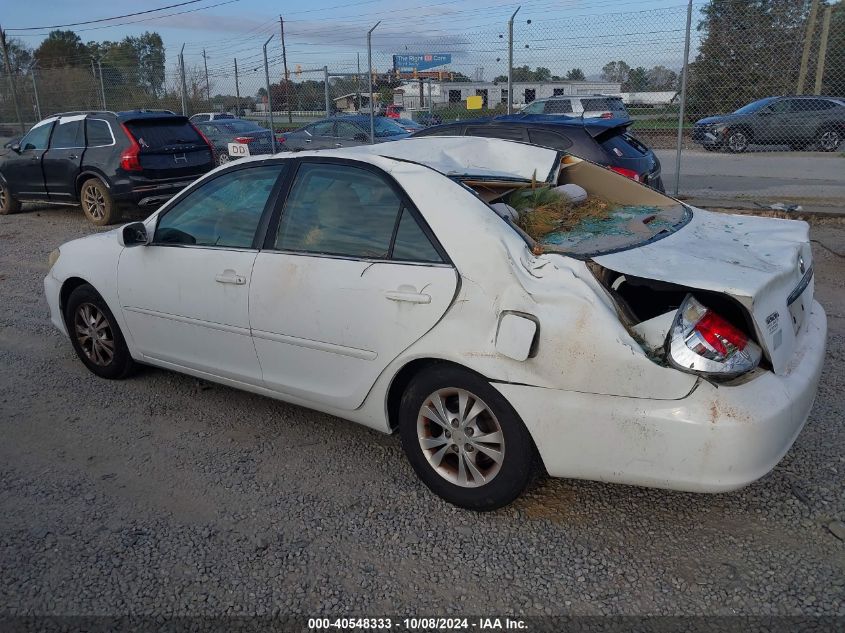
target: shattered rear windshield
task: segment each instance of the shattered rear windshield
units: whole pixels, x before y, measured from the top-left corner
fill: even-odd
[[[535,250],[564,253],[580,259],[636,247],[672,234],[687,223],[692,217],[691,210],[679,203],[663,205],[614,203],[592,193],[582,200],[573,201],[560,192],[561,188],[518,189],[507,196],[505,202],[516,211],[517,216],[512,222],[536,242]]]

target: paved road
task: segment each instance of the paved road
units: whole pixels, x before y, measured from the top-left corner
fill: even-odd
[[[845,156],[838,153],[792,152],[749,152],[742,155],[692,150],[685,150],[682,156],[680,190],[682,195],[700,198],[733,198],[754,197],[776,202],[784,198],[811,198],[826,204],[838,204],[842,207],[845,199]],[[655,150],[662,164],[664,181],[667,191],[673,191],[675,180],[675,153],[670,150]]]
[[[446,505],[423,488],[404,459],[398,440],[323,414],[157,369],[147,369],[127,381],[103,381],[87,372],[49,322],[41,290],[47,255],[60,242],[92,232],[78,210],[54,208],[0,218],[0,529],[0,614],[429,614],[837,614],[845,617],[845,545],[827,529],[833,520],[845,520],[843,405],[845,401],[845,295],[842,291],[845,226],[834,223],[814,229],[818,296],[830,314],[829,352],[817,403],[807,426],[781,464],[763,480],[737,493],[707,496],[578,481],[542,480],[512,507],[490,514],[474,514]]]

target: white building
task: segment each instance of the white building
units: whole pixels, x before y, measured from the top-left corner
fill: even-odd
[[[507,103],[507,82],[433,82],[422,81],[422,103],[420,99],[420,82],[407,82],[395,90],[395,101],[410,110],[429,107],[429,93],[434,106],[449,104],[460,104],[471,96],[481,96],[485,107],[493,108],[497,105]],[[620,83],[599,81],[549,81],[545,82],[513,82],[513,103],[516,108],[539,99],[555,96],[574,96],[600,94],[620,95]]]

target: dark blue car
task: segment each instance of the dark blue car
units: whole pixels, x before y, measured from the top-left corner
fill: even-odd
[[[648,185],[660,191],[664,191],[661,175],[661,165],[653,151],[629,133],[628,129],[633,121],[614,119],[583,119],[546,115],[534,115],[516,114],[460,121],[427,128],[415,133],[414,137],[437,135],[448,136],[479,136],[515,140],[548,147],[577,156],[607,167],[634,180]]]

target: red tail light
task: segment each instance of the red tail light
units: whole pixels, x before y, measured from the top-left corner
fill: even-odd
[[[120,167],[126,171],[142,171],[139,157],[140,151],[140,146],[135,138],[125,124],[121,123],[121,127],[130,143],[130,147],[122,152],[120,158]]]
[[[198,127],[193,125],[189,123],[194,130],[196,131],[206,144],[211,152],[212,158],[214,157],[214,147],[210,140],[206,136]]]
[[[730,377],[739,375],[755,368],[761,360],[762,350],[743,332],[719,315],[703,305],[691,295],[687,295],[680,307],[668,339],[669,360],[676,368],[687,372]]]
[[[284,143],[285,141],[285,137],[281,135],[277,135],[276,138],[277,143]]]
[[[247,144],[255,141],[256,139],[255,137],[239,136],[235,137],[234,141],[243,144]]]
[[[610,166],[609,169],[619,174],[624,176],[637,182],[641,182],[641,177],[636,171],[629,169],[621,167],[614,166]]]
[[[605,112],[600,115],[600,118],[605,119],[609,119],[613,118],[613,114],[610,112]]]

